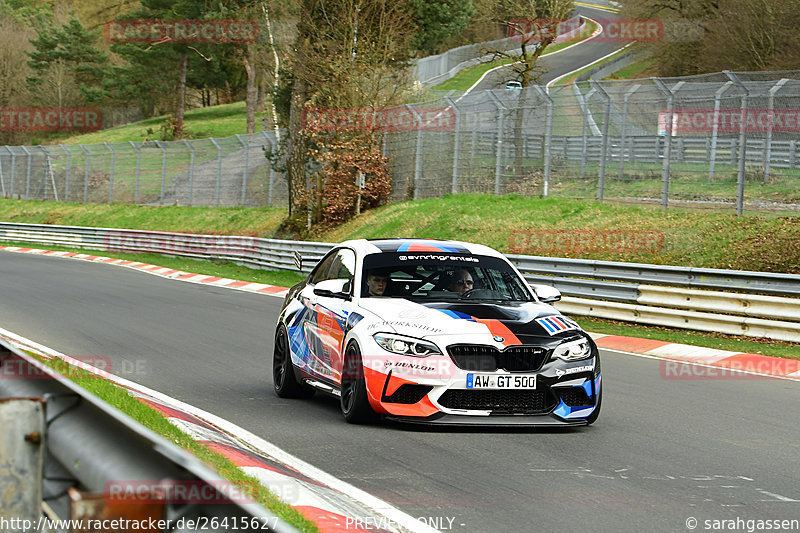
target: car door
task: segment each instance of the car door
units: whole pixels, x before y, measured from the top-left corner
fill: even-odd
[[[356,258],[354,252],[346,247],[333,252],[312,276],[310,282],[303,291],[302,298],[305,308],[303,327],[309,350],[308,370],[320,378],[338,384],[341,379],[343,343],[347,318],[351,310],[351,301],[343,298],[314,294],[314,287],[322,281],[338,279],[349,281],[347,286],[352,296]]]

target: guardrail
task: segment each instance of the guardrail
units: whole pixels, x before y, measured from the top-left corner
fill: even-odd
[[[296,529],[260,506],[225,489],[230,485],[198,459],[176,445],[139,424],[29,355],[0,338],[0,421],[3,429],[0,438],[0,454],[4,467],[0,472],[0,516],[11,530],[29,531],[45,517],[54,520],[163,520],[167,527],[158,530],[176,531],[189,522],[206,524],[204,531],[227,531],[233,523],[234,529],[296,533]],[[159,495],[156,486],[165,487],[182,485],[203,500],[179,501]],[[115,500],[110,487],[119,486],[121,495],[135,496],[136,503]]]
[[[558,307],[569,313],[673,327],[730,333],[800,342],[800,275],[589,260],[520,255],[507,255],[529,282],[553,285],[566,296]],[[0,223],[0,240],[128,252],[149,252],[206,259],[223,259],[262,269],[295,270],[294,251],[303,257],[303,272],[308,272],[333,245],[329,243],[281,240],[234,236],[199,235],[133,230],[8,223]]]

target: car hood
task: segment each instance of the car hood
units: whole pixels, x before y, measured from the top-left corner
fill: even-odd
[[[437,301],[420,303],[400,298],[369,298],[361,300],[360,307],[376,317],[369,327],[422,338],[444,335],[463,335],[487,333],[497,341],[507,345],[522,344],[538,344],[556,338],[572,335],[580,329],[576,323],[560,314],[555,308],[547,304],[532,302],[467,301]]]

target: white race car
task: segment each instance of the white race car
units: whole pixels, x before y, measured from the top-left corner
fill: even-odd
[[[573,320],[560,314],[550,303],[560,299],[560,293],[550,286],[528,285],[514,266],[501,254],[487,246],[451,241],[410,239],[350,240],[335,247],[318,263],[306,280],[290,289],[278,321],[274,346],[273,375],[275,392],[281,397],[310,397],[317,390],[339,397],[345,420],[359,424],[384,417],[405,422],[466,425],[587,425],[597,420],[601,402],[600,358],[595,343]]]

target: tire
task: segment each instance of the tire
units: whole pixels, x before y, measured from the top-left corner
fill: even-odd
[[[368,424],[377,421],[378,416],[372,409],[369,403],[363,369],[363,363],[358,345],[353,341],[346,349],[342,374],[340,403],[343,416],[348,423],[357,424]]]
[[[313,388],[300,382],[296,377],[294,367],[291,362],[291,358],[289,348],[288,335],[285,326],[281,324],[276,334],[274,346],[273,361],[273,381],[274,389],[277,395],[282,398],[309,398],[314,395],[315,391]]]
[[[592,424],[596,421],[599,416],[601,407],[602,397],[602,391],[600,391],[597,404],[594,410],[591,415],[587,419],[587,426]]]

